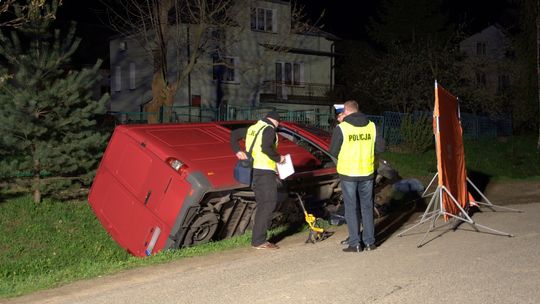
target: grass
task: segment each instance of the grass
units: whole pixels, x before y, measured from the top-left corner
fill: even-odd
[[[497,179],[507,180],[508,179],[523,179],[536,178],[540,177],[540,150],[536,149],[537,136],[515,136],[504,139],[477,140],[473,142],[465,142],[465,151],[467,167],[468,171],[476,171],[487,175]]]
[[[477,172],[488,176],[493,180],[537,179],[540,178],[540,152],[536,147],[537,136],[515,136],[503,139],[464,140],[464,143],[466,167],[468,172]],[[384,152],[381,157],[386,160],[399,172],[402,177],[431,177],[437,172],[435,151],[433,149],[421,154],[413,154],[393,152]]]
[[[100,275],[113,273],[121,270],[175,260],[181,258],[204,255],[233,248],[249,246],[251,238],[249,233],[234,238],[183,249],[166,251],[147,258],[136,258],[128,254],[111,239],[95,217],[89,205],[82,202],[62,202],[46,200],[40,204],[33,204],[31,197],[21,197],[0,202],[0,298],[18,296],[42,289],[50,288],[80,279],[96,277]],[[280,229],[275,229],[272,234],[282,233]]]

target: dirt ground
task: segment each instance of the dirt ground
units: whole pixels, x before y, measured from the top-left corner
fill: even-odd
[[[395,232],[406,226],[400,224],[376,251],[354,254],[341,252],[340,240],[346,237],[346,226],[338,226],[332,238],[316,244],[304,244],[306,235],[298,234],[286,238],[279,243],[282,249],[272,252],[242,248],[201,257],[184,259],[166,264],[125,271],[117,274],[79,282],[17,298],[0,300],[0,303],[36,303],[45,304],[76,303],[87,304],[110,303],[271,303],[456,303],[537,303],[540,293],[538,286],[540,279],[540,221],[540,181],[490,182],[484,192],[493,204],[510,205],[523,211],[522,213],[486,211],[473,215],[476,222],[516,235],[510,238],[483,231],[475,232],[470,225],[463,224],[455,231],[437,230],[429,235],[427,244],[420,249],[416,246],[427,226],[403,237],[396,237]],[[406,218],[408,224],[412,223],[421,212]]]
[[[540,180],[530,180],[532,181],[506,182],[493,182],[487,185],[487,187],[484,191],[485,195],[495,204],[499,204],[503,205],[508,204],[522,204],[534,201],[540,201]]]
[[[501,181],[498,180],[494,181],[489,180],[489,178],[473,172],[471,179],[476,187],[494,204],[498,204],[502,205],[527,203],[531,201],[537,201],[540,196],[540,180]],[[418,178],[426,187],[429,184],[430,180],[425,178]],[[478,199],[482,199],[480,198],[469,185],[470,192]],[[470,171],[467,175],[471,176]]]

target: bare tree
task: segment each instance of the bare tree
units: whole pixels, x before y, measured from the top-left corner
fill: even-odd
[[[0,4],[0,14],[3,13],[5,13],[8,9],[11,3],[11,0],[7,0],[1,3]]]
[[[8,15],[5,20],[0,22],[0,27],[18,27],[29,20],[31,16],[36,16],[41,8],[46,4],[46,0],[31,0],[26,4],[17,4],[12,0],[5,0],[0,2],[0,16],[4,16]],[[46,14],[48,15],[41,16],[41,18],[52,19],[56,18],[54,14]],[[21,14],[8,14],[10,13],[11,10],[17,10],[23,13]],[[58,6],[62,6],[62,1],[59,1]]]
[[[157,112],[161,106],[172,106],[177,92],[185,83],[195,66],[199,64],[199,59],[206,54],[211,54],[219,59],[211,64],[227,66],[227,62],[219,60],[220,55],[242,38],[240,34],[245,28],[244,24],[237,20],[250,20],[244,8],[249,7],[249,1],[221,0],[118,0],[113,3],[106,1],[101,2],[107,6],[107,21],[116,32],[129,39],[139,42],[154,65],[152,81],[152,100],[146,104],[145,110],[149,112]],[[293,20],[289,33],[304,32],[317,29],[309,24],[306,15],[302,7],[291,4],[291,16]],[[271,44],[275,51],[283,51],[288,47],[284,43],[286,38],[281,36],[282,41]],[[153,117],[149,117],[149,122],[154,122]],[[183,50],[187,50],[187,54],[182,54]],[[170,50],[176,54],[169,54]]]

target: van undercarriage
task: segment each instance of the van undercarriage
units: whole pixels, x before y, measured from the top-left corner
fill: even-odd
[[[254,191],[248,188],[230,190],[207,193],[199,205],[190,208],[181,229],[174,238],[176,247],[178,248],[195,245],[213,240],[220,240],[243,234],[252,227],[256,206]],[[339,179],[334,175],[302,182],[294,181],[285,183],[278,188],[278,203],[273,216],[271,227],[275,227],[286,224],[297,224],[303,222],[304,216],[296,196],[289,194],[295,192],[301,195],[309,212],[321,218],[327,218],[340,207],[342,198],[339,189]]]
[[[175,236],[175,248],[179,248],[191,246],[214,240],[220,240],[244,234],[247,230],[251,229],[256,208],[255,196],[251,188],[243,188],[230,190],[207,193],[199,204],[190,208],[180,230]],[[278,188],[278,203],[273,216],[271,228],[286,224],[291,225],[304,223],[304,215],[295,193],[300,195],[308,212],[321,219],[330,220],[331,216],[337,214],[339,210],[343,211],[342,200],[343,202],[338,176],[334,174],[308,180],[297,179],[288,181]],[[379,170],[375,179],[374,196],[374,217],[376,222],[387,221],[391,213],[399,213],[411,208],[410,204],[403,204],[405,198],[396,201],[391,195],[394,183],[402,178],[392,169],[391,175]],[[413,198],[408,198],[409,203],[414,202]]]

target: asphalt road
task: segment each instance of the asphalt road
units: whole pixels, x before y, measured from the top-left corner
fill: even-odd
[[[522,213],[484,211],[473,216],[477,223],[514,234],[514,238],[475,231],[467,224],[462,224],[456,231],[436,230],[427,237],[433,240],[421,248],[416,246],[428,226],[423,226],[402,237],[391,236],[375,251],[358,254],[341,252],[340,241],[347,236],[345,226],[340,226],[331,238],[316,244],[304,244],[306,235],[302,234],[286,238],[279,244],[282,248],[277,251],[259,251],[249,248],[244,248],[202,257],[190,258],[162,265],[127,271],[114,275],[80,282],[14,299],[1,301],[0,303],[80,304],[123,303],[129,304],[146,303],[335,303],[540,303],[540,199],[533,203],[511,206],[521,209]],[[410,223],[420,214],[415,214]]]

